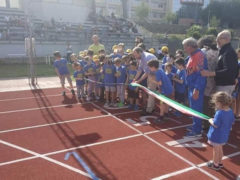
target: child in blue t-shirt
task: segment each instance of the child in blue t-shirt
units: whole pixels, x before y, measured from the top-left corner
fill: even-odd
[[[130,64],[129,71],[128,69],[126,84],[128,84],[128,98],[130,103],[129,105],[129,109],[131,109],[138,110],[139,108],[138,109],[139,99],[139,93],[138,88],[130,85],[133,81],[137,73],[137,62],[133,61],[132,61],[128,64]]]
[[[125,90],[126,74],[126,70],[125,66],[121,65],[121,59],[119,58],[115,58],[114,60],[116,68],[116,72],[115,74],[117,86],[116,85],[117,89],[117,96],[119,99],[118,107],[122,107],[124,106],[125,94]]]
[[[157,60],[152,60],[148,62],[148,66],[149,66],[151,72],[155,73],[155,80],[154,78],[150,79],[150,83],[154,83],[158,85],[159,91],[162,94],[168,97],[168,98],[172,98],[173,94],[173,87],[170,80],[169,79],[162,69],[159,69],[159,61]],[[154,122],[159,123],[161,122],[166,119],[163,117],[168,115],[168,111],[169,109],[168,105],[161,102],[160,103],[160,117]]]
[[[73,75],[73,77],[74,77],[76,81],[77,93],[78,99],[86,97],[84,95],[84,86],[85,82],[84,77],[84,71],[82,65],[78,62],[76,62],[73,64],[75,71]]]
[[[93,60],[95,65],[96,71],[95,78],[96,82],[95,87],[94,93],[95,91],[95,96],[96,100],[99,100],[100,99],[101,91],[101,84],[100,80],[101,76],[100,76],[101,74],[100,73],[101,67],[99,57],[98,55],[94,55]]]
[[[186,84],[186,77],[185,62],[183,58],[181,58],[177,60],[176,59],[175,63],[178,70],[177,70],[176,74],[173,78],[173,80],[175,83],[175,100],[180,103],[184,104],[185,100]]]
[[[207,166],[215,170],[218,170],[223,167],[222,161],[223,153],[223,145],[227,143],[232,125],[234,121],[234,114],[230,107],[232,103],[232,99],[230,95],[229,95],[225,92],[218,92],[213,95],[212,99],[212,103],[216,104],[215,105],[216,111],[214,118],[209,120],[209,122],[211,125],[207,135],[208,139],[208,143],[212,145],[213,147],[213,162],[208,162]]]
[[[115,97],[116,87],[115,88],[116,79],[115,77],[116,69],[113,63],[111,58],[110,57],[106,57],[105,63],[106,62],[103,66],[104,81],[105,87],[105,93],[106,101],[105,106],[115,106],[114,101],[115,101]]]
[[[96,67],[91,58],[90,60],[90,57],[86,57],[87,63],[84,67],[85,75],[86,75],[88,79],[87,92],[88,93],[87,97],[87,101],[91,101],[93,95],[94,87],[95,89],[96,78],[95,73],[96,75]]]
[[[169,63],[167,63],[163,66],[165,67],[164,71],[165,69],[165,73],[169,79],[173,86],[173,78],[175,75],[172,71],[173,65],[172,64],[168,62]]]
[[[75,94],[72,83],[72,79],[71,79],[69,70],[67,64],[68,63],[66,59],[61,58],[61,55],[59,51],[57,51],[53,53],[55,60],[53,65],[55,68],[55,70],[60,80],[61,85],[63,90],[62,94],[64,97],[66,93],[65,90],[65,78],[67,78],[67,80],[70,86],[72,94],[74,95]]]

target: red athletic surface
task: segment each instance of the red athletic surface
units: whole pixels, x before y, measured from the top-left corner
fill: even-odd
[[[62,179],[66,180],[79,179],[90,179],[79,173],[81,171],[86,172],[76,159],[71,155],[68,161],[63,160],[67,152],[76,151],[93,172],[101,179],[118,179],[135,180],[150,179],[165,175],[170,179],[212,179],[211,177],[222,179],[236,179],[240,174],[240,123],[236,122],[233,128],[228,144],[224,146],[224,154],[231,156],[223,160],[224,168],[218,172],[207,168],[203,163],[212,159],[212,147],[207,144],[207,140],[205,136],[198,141],[208,146],[203,148],[183,147],[168,146],[167,142],[182,139],[186,132],[185,127],[191,123],[191,119],[185,116],[181,118],[177,118],[172,115],[169,120],[161,124],[157,125],[153,122],[158,113],[145,117],[141,117],[139,112],[134,112],[128,109],[108,109],[103,107],[103,103],[98,103],[94,102],[88,103],[78,103],[75,97],[68,93],[66,99],[60,95],[61,89],[49,89],[28,91],[8,92],[0,93],[0,179],[6,180],[37,179]],[[137,123],[141,123],[143,119],[148,120],[151,124],[138,125],[130,123],[127,119],[131,119]],[[41,154],[55,161],[51,162],[38,156],[33,156],[34,153]],[[185,171],[176,175],[170,175],[181,170]],[[185,168],[192,168],[190,171]],[[24,159],[31,157],[31,159]]]

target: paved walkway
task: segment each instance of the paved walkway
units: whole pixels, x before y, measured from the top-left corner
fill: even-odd
[[[13,91],[28,90],[32,89],[30,85],[29,86],[28,78],[20,78],[18,79],[12,79],[4,80],[0,80],[0,92]],[[59,78],[57,77],[40,77],[42,78],[38,78],[38,87],[42,89],[51,88],[61,87],[60,85]]]

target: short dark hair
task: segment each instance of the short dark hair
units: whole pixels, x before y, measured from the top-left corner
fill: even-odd
[[[82,65],[78,62],[74,62],[73,66],[76,68],[77,67]]]
[[[185,66],[185,60],[182,58],[180,58],[176,60],[175,63],[181,66]]]
[[[181,49],[177,49],[176,52],[177,53],[181,55],[183,58],[184,56],[184,51]]]
[[[137,62],[135,61],[130,61],[130,65],[135,66],[137,66]]]
[[[159,61],[157,60],[149,60],[151,61],[147,61],[149,62],[147,63],[149,67],[152,67],[159,68]]]
[[[144,43],[140,43],[136,46],[139,47],[143,50],[145,51],[146,49],[146,47]]]
[[[90,50],[88,50],[87,55],[88,56],[93,56],[94,55],[94,51]]]
[[[101,62],[103,62],[106,56],[104,55],[100,55],[99,60]]]
[[[114,63],[121,63],[121,59],[118,57],[114,59]]]
[[[106,50],[102,49],[98,51],[99,55],[101,53],[105,53],[105,51]]]
[[[173,64],[169,62],[168,61],[165,65],[165,68],[169,67],[172,68],[173,66]]]
[[[60,51],[56,51],[53,53],[54,57],[61,57]]]
[[[135,47],[133,50],[133,52],[137,52],[139,55],[139,53],[143,53],[143,49],[140,47]]]

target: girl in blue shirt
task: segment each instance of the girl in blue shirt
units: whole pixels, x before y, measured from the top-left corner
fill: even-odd
[[[106,108],[108,106],[115,106],[114,102],[115,100],[115,95],[116,89],[115,85],[116,81],[115,82],[116,78],[115,77],[116,69],[110,57],[106,57],[106,62],[103,66],[104,81],[105,87],[106,105],[105,103]]]
[[[218,170],[223,167],[222,161],[223,153],[223,146],[226,142],[227,143],[232,125],[234,121],[234,114],[230,107],[232,103],[232,99],[230,95],[229,95],[225,92],[218,92],[213,95],[212,99],[212,103],[216,104],[215,105],[216,111],[214,118],[209,120],[209,122],[211,125],[207,135],[208,139],[208,143],[212,145],[213,147],[213,162],[208,162],[207,166],[215,170]]]

